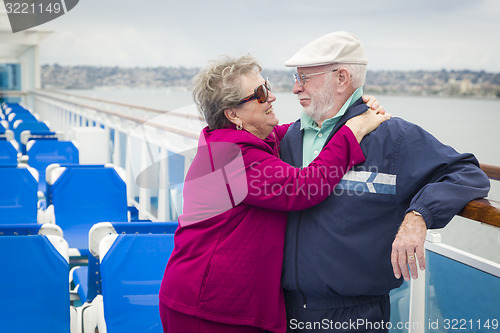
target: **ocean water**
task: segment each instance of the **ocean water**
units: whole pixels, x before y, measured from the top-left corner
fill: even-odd
[[[376,96],[386,110],[395,116],[403,118],[421,126],[442,142],[453,147],[459,152],[473,152],[478,159],[482,163],[500,166],[500,100],[492,100],[456,98],[388,96]],[[442,242],[495,262],[500,263],[500,230],[493,227],[459,217],[455,217],[449,225],[439,231],[442,235]],[[166,110],[179,109],[193,104],[191,92],[185,88],[141,89],[128,89],[103,88],[91,90],[72,90],[67,92]],[[277,100],[274,104],[275,112],[279,118],[281,123],[293,122],[299,117],[301,110],[296,98],[292,93],[276,93]],[[500,182],[492,181],[492,187],[489,198],[500,202]]]

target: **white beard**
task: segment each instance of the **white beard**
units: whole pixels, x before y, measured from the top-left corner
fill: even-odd
[[[327,113],[333,108],[334,104],[332,86],[332,78],[326,80],[321,90],[315,95],[310,95],[311,101],[309,106],[303,108],[305,114],[312,118],[316,122],[320,121],[324,121]]]

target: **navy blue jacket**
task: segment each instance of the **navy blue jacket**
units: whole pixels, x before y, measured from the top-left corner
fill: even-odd
[[[391,118],[362,140],[361,147],[367,160],[363,163],[356,165],[343,179],[328,198],[318,205],[306,210],[290,213],[287,226],[282,281],[283,289],[299,292],[304,296],[319,298],[342,296],[380,295],[400,286],[403,280],[394,278],[390,257],[393,242],[406,213],[414,209],[423,215],[428,228],[442,228],[472,200],[488,195],[490,183],[486,175],[479,169],[477,159],[471,154],[459,154],[452,148],[443,144],[420,127],[399,118]],[[291,126],[281,143],[281,158],[295,167],[302,167],[303,133],[300,129],[300,120]],[[349,119],[366,111],[367,107],[360,98],[347,111],[334,128],[329,138]]]

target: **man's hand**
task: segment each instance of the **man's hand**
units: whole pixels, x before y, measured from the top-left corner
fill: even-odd
[[[391,261],[395,277],[399,279],[402,273],[405,280],[406,281],[410,280],[410,274],[408,268],[409,264],[412,275],[412,279],[416,279],[418,276],[418,272],[416,263],[418,258],[419,266],[421,270],[425,270],[425,265],[424,244],[426,236],[427,227],[425,221],[421,215],[418,215],[413,212],[409,212],[406,216],[400,227],[392,246]]]

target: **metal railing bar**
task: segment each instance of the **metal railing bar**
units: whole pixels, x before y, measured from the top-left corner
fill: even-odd
[[[177,112],[169,110],[165,110],[148,107],[131,104],[104,99],[86,96],[64,92],[48,89],[44,89],[44,91],[67,96],[72,96],[77,98],[99,102],[125,107],[146,111],[161,114],[167,113],[174,116],[190,119],[194,119],[204,121],[206,120],[200,116],[184,114]]]
[[[60,102],[79,107],[97,111],[113,116],[117,116],[117,117],[135,122],[139,124],[146,125],[160,129],[187,137],[195,139],[199,138],[198,134],[181,130],[176,128],[163,125],[157,124],[153,122],[148,122],[151,120],[138,117],[127,115],[117,112],[110,111],[105,109],[93,106],[80,103],[74,102],[48,95],[38,92],[32,92],[32,94],[40,97],[54,100]]]
[[[425,243],[425,248],[428,250],[456,261],[466,265],[497,277],[500,277],[500,264],[494,262],[483,258],[465,251],[461,250],[449,245],[441,243],[434,243],[427,241]]]

